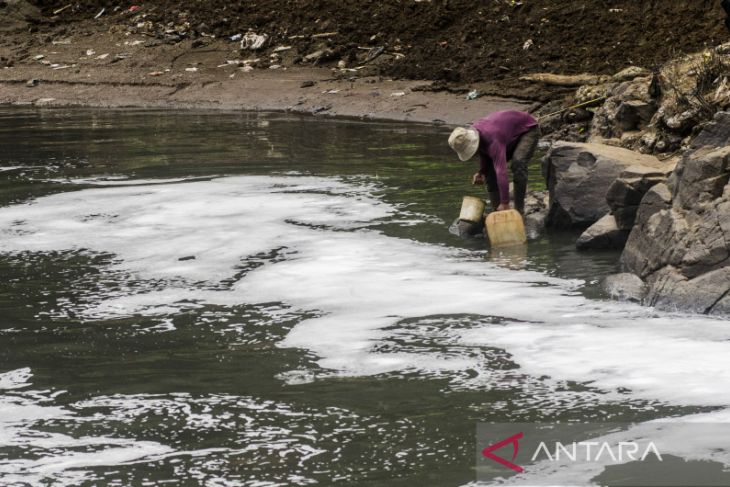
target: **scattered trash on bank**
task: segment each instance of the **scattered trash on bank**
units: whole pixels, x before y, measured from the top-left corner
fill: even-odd
[[[268,36],[264,34],[262,35],[257,34],[253,31],[249,31],[241,38],[240,45],[241,50],[258,50],[262,48],[265,44],[268,39]]]

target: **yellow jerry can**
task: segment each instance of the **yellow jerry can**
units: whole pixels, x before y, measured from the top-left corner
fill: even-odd
[[[492,247],[500,247],[525,244],[527,240],[524,223],[521,214],[513,209],[501,211],[495,211],[489,214],[486,218],[485,224],[488,238]]]

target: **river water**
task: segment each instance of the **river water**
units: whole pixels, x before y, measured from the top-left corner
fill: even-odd
[[[9,109],[0,109],[0,477],[2,485],[396,485],[465,485],[475,480],[475,429],[478,422],[643,422],[664,418],[728,422],[730,398],[730,330],[724,320],[662,312],[605,299],[596,286],[601,276],[616,271],[616,253],[578,254],[573,249],[574,235],[546,235],[531,243],[523,255],[493,255],[480,240],[464,241],[446,231],[465,194],[480,194],[468,184],[473,168],[457,162],[444,142],[449,130],[431,126],[315,119],[279,114]],[[597,472],[547,470],[541,475],[590,485]],[[726,442],[713,438],[703,445],[716,462],[729,464]],[[531,185],[539,186],[539,170],[533,170]]]

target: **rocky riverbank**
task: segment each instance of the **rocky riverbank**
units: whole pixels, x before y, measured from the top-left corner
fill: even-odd
[[[563,134],[572,132],[580,142],[555,142],[543,162],[550,198],[547,225],[557,228],[587,228],[575,244],[580,249],[623,249],[621,263],[627,273],[606,279],[606,288],[616,296],[658,307],[712,314],[730,315],[730,128],[730,45],[722,46],[673,60],[654,73],[635,69],[628,81],[602,80],[578,88],[572,100],[598,95],[601,99],[581,123],[585,137],[575,132],[576,124],[562,125]]]

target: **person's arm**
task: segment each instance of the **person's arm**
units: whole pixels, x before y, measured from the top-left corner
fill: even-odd
[[[509,182],[507,169],[506,148],[503,144],[495,143],[490,144],[489,152],[495,172],[500,198],[500,208],[505,205],[509,208]]]
[[[480,167],[479,174],[486,176],[487,173],[488,175],[488,165],[492,163],[491,159],[486,155],[483,152],[479,151],[478,153],[480,161]]]
[[[491,164],[491,161],[481,152],[479,152],[480,166],[480,170],[472,176],[472,184],[476,184],[483,185],[486,183],[486,174],[488,173],[487,168],[487,164]]]

